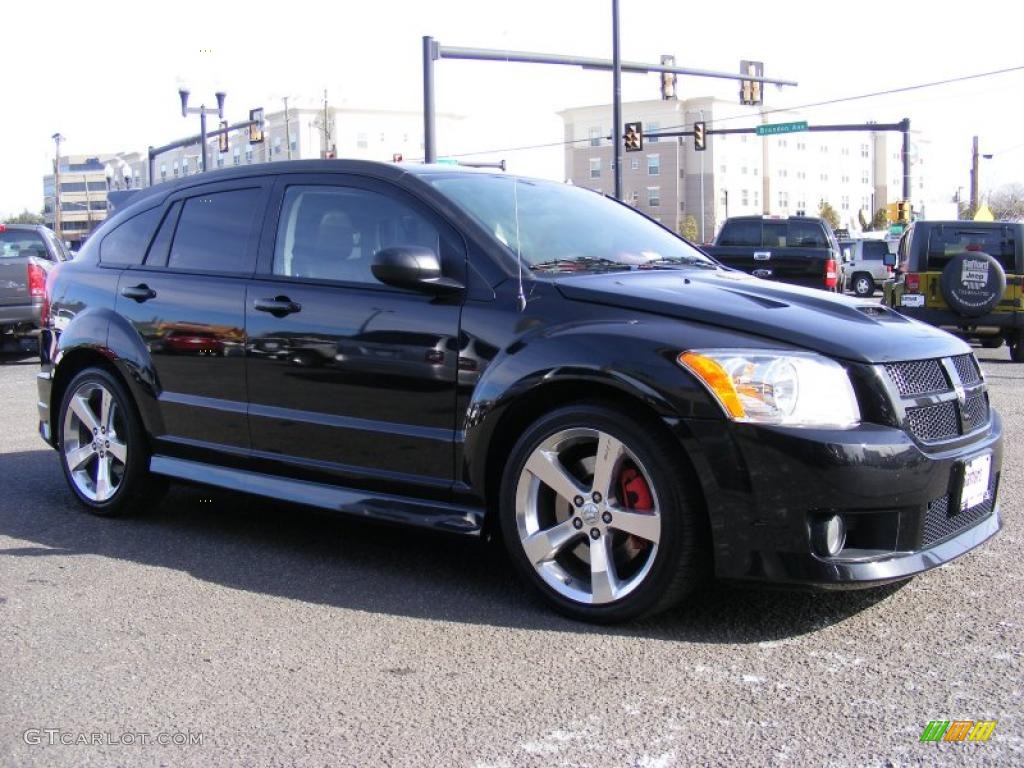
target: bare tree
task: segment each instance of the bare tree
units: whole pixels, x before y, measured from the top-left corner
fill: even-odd
[[[1001,187],[989,195],[988,205],[993,215],[997,220],[1024,221],[1024,184],[1016,182]]]

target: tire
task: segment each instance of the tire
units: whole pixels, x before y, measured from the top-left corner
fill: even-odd
[[[660,431],[657,423],[637,422],[606,404],[591,402],[560,408],[540,418],[523,433],[509,456],[501,484],[499,515],[505,545],[518,573],[556,609],[574,619],[598,623],[620,622],[667,610],[699,587],[707,575],[710,551],[706,515],[695,477],[678,445]],[[598,463],[599,452],[611,459]],[[602,570],[601,561],[612,564]]]
[[[986,349],[997,349],[1002,347],[1004,342],[1002,336],[996,335],[994,336],[981,337],[979,341],[982,347]]]
[[[971,251],[958,254],[952,257],[943,269],[940,279],[940,289],[944,299],[953,311],[964,317],[980,317],[993,310],[1003,296],[1006,288],[1006,275],[1000,263],[990,255],[979,251]]]
[[[93,514],[109,517],[122,516],[139,510],[143,505],[156,503],[166,487],[166,480],[151,476],[148,471],[150,456],[146,436],[132,400],[120,382],[111,374],[101,368],[87,368],[77,374],[68,385],[61,403],[56,431],[62,469],[69,487],[80,504]]]
[[[1017,363],[1024,363],[1024,333],[1018,331],[1010,342],[1009,349],[1011,361]]]
[[[853,291],[856,296],[863,298],[869,297],[873,295],[876,287],[873,278],[868,273],[856,273],[852,279],[852,283]]]

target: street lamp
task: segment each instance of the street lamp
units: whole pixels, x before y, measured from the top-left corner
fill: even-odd
[[[224,113],[224,103],[226,95],[223,91],[216,91],[217,109],[208,108],[204,105],[197,107],[188,107],[188,100],[190,93],[186,88],[179,88],[179,96],[181,100],[182,116],[186,117],[190,114],[200,114],[201,124],[202,171],[207,172],[206,120],[207,115],[215,114],[222,120]]]
[[[51,136],[55,143],[54,178],[54,228],[59,239],[63,242],[60,194],[60,144],[65,138],[58,132]]]

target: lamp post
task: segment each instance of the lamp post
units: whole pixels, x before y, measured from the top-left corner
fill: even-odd
[[[60,194],[60,144],[65,138],[58,132],[51,136],[55,143],[54,178],[54,211],[55,215],[54,224],[54,228],[59,239],[63,242]]]
[[[705,225],[706,211],[704,185],[704,151],[699,154],[701,159],[700,166],[700,192],[701,210],[700,233],[702,246],[706,242],[705,237]],[[699,112],[701,122],[704,123],[704,110],[700,108]]]
[[[199,114],[201,122],[201,145],[202,171],[207,172],[207,161],[206,122],[206,116],[215,114],[222,120],[224,113],[224,103],[226,94],[220,90],[215,95],[217,102],[217,108],[208,108],[204,105],[189,108],[187,104],[190,92],[186,89],[180,87],[179,92],[183,118],[191,114]]]

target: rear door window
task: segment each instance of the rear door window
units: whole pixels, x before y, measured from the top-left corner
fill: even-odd
[[[735,220],[727,221],[720,235],[718,244],[722,246],[761,246],[761,220]]]
[[[884,241],[866,240],[862,245],[864,260],[882,261],[885,255],[889,254],[888,246]]]
[[[222,273],[251,274],[255,266],[255,254],[250,242],[257,213],[260,209],[262,190],[257,187],[208,193],[186,199],[176,228],[167,263],[168,268],[177,270]]]
[[[938,227],[931,232],[927,248],[928,271],[941,271],[950,260],[958,254],[966,252],[984,252],[996,259],[1007,272],[1015,272],[1016,244],[1012,228],[1007,227],[981,228],[968,226]]]
[[[788,242],[788,247],[829,248],[829,243],[824,230],[820,223],[814,221],[789,219]]]

